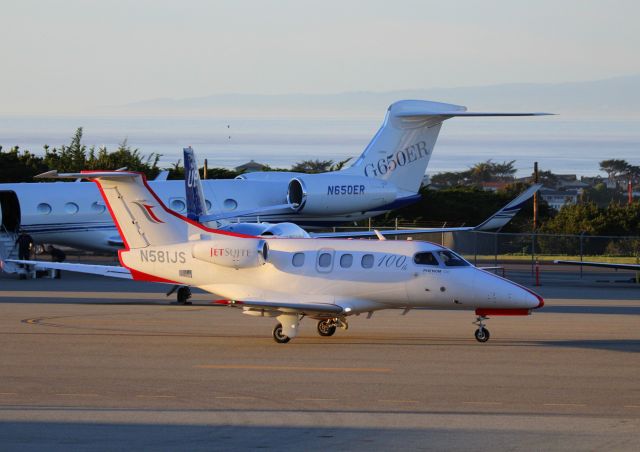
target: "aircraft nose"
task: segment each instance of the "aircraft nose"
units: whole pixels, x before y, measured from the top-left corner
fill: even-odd
[[[491,273],[484,272],[484,278],[479,278],[482,283],[489,294],[487,298],[487,302],[492,302],[496,307],[522,309],[535,309],[540,308],[544,305],[544,301],[541,296],[525,287],[514,282],[500,277]],[[475,286],[478,290],[478,285]]]
[[[544,301],[542,297],[538,294],[524,287],[517,286],[520,290],[520,296],[522,304],[529,309],[536,309],[540,308],[544,306]]]

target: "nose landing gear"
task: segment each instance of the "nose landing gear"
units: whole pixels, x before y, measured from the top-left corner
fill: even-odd
[[[484,321],[489,318],[485,316],[478,316],[476,321],[472,323],[476,325],[479,327],[475,332],[475,337],[478,342],[483,343],[488,341],[490,337],[489,329],[485,328]]]

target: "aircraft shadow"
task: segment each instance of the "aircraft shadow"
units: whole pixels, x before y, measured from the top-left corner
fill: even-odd
[[[393,428],[322,427],[289,427],[226,425],[183,425],[63,422],[21,422],[0,422],[0,441],[3,445],[3,450],[35,450],[61,451],[74,450],[190,450],[252,450],[261,449],[283,451],[316,450],[396,450],[400,445],[403,449],[424,450],[468,450],[476,447],[479,441],[487,447],[491,445],[521,449],[563,445],[570,448],[578,439],[578,433],[564,432],[547,432],[543,435],[534,431],[512,431],[495,429]],[[589,441],[589,435],[582,434],[583,438],[579,442]],[[630,441],[628,437],[621,437],[618,441]]]
[[[545,341],[538,341],[533,343],[543,346],[560,347],[583,348],[595,350],[617,351],[622,352],[640,353],[640,340],[630,339],[610,339],[605,340],[567,340]]]
[[[539,312],[544,313],[578,314],[617,315],[640,315],[640,306],[546,306]]]

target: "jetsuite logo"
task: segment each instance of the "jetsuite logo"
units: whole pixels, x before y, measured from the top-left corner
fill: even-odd
[[[153,209],[158,206],[150,204],[143,201],[133,201],[133,203],[140,207],[141,211],[150,222],[157,224],[164,223],[154,212]]]

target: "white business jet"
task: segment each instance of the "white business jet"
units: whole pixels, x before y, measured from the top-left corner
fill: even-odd
[[[535,116],[543,113],[479,113],[466,111],[466,107],[426,101],[405,100],[391,104],[381,127],[355,163],[344,170],[319,174],[307,174],[288,172],[262,172],[245,174],[234,180],[203,180],[203,192],[209,221],[226,218],[238,218],[242,221],[255,221],[257,216],[263,221],[272,223],[291,222],[303,227],[326,227],[373,217],[412,203],[420,199],[418,192],[443,121],[452,117],[521,116]],[[123,243],[95,186],[86,182],[29,183],[0,184],[0,235],[10,235],[20,229],[30,234],[37,243],[59,244],[82,249],[106,251],[121,248]],[[158,180],[149,182],[166,206],[180,214],[187,214],[183,181]]]
[[[273,317],[278,321],[273,330],[273,339],[279,343],[286,343],[297,336],[300,322],[305,316],[316,319],[320,336],[332,336],[338,326],[346,329],[349,316],[386,309],[440,308],[474,310],[477,317],[476,340],[486,342],[490,336],[483,322],[490,315],[527,315],[533,310],[543,306],[542,298],[524,287],[477,268],[452,251],[432,243],[408,241],[259,237],[208,228],[169,209],[151,189],[143,175],[131,172],[106,171],[56,175],[61,178],[85,178],[95,180],[126,247],[118,253],[122,267],[28,261],[12,261],[17,263],[138,280],[198,287],[221,298],[217,303],[237,308],[245,315]]]

